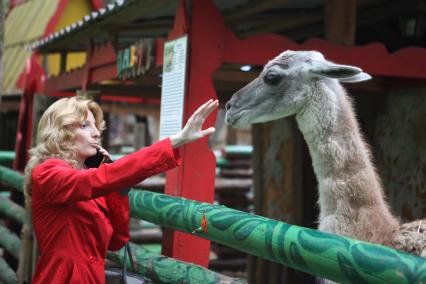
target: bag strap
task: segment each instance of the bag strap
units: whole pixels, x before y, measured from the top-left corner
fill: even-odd
[[[131,265],[132,270],[135,271],[135,266],[133,256],[130,247],[129,243],[126,243],[125,246],[125,250],[123,260],[122,279],[122,283],[127,284],[127,268],[126,264],[127,260],[127,256],[129,256],[129,260]]]
[[[135,259],[133,257],[129,243],[126,243],[126,246],[125,246],[127,253],[129,257],[130,262],[132,270],[133,271],[135,271]]]
[[[122,283],[127,284],[127,267],[126,263],[127,259],[127,253],[128,255],[127,251],[128,243],[126,243],[125,248],[123,260],[122,278]]]

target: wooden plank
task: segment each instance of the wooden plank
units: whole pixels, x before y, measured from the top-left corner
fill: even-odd
[[[240,19],[249,17],[256,14],[272,9],[277,9],[286,5],[287,0],[253,0],[255,1],[250,1],[246,4],[238,6],[234,8],[230,11],[225,14],[227,21],[236,21]]]
[[[347,45],[353,45],[355,41],[356,20],[356,16],[357,0],[327,0],[326,4],[325,15],[325,35],[326,39],[338,44]]]
[[[82,80],[83,76],[83,70],[84,69],[80,68],[79,69],[75,69],[69,72],[64,73],[58,76],[48,78],[45,82],[44,89],[45,87],[45,92],[48,93],[60,91],[73,90],[80,87],[81,85]]]
[[[125,32],[132,31],[137,32],[139,36],[140,33],[153,32],[159,32],[162,34],[166,34],[173,26],[173,21],[168,19],[156,19],[154,20],[148,20],[141,22],[129,23],[106,25],[105,28],[108,32]]]
[[[151,98],[157,99],[161,98],[161,89],[156,86],[143,86],[132,84],[133,85],[113,84],[95,84],[89,86],[89,90],[98,90],[102,94],[103,94],[132,97]]]
[[[302,209],[303,193],[301,183],[301,168],[302,140],[295,124],[291,119],[281,119],[275,121],[253,126],[253,153],[255,194],[255,213],[270,218],[287,222],[294,224],[300,224],[302,220]],[[304,277],[304,275],[299,274],[285,268],[275,263],[259,258],[256,260],[252,259],[249,261],[250,269],[249,283],[303,283],[299,277]]]
[[[267,20],[262,20],[252,23],[252,27],[239,32],[237,28],[237,33],[239,36],[244,38],[250,36],[263,33],[284,33],[290,30],[292,30],[307,26],[316,25],[322,22],[324,16],[320,14],[321,11],[315,10],[315,12],[309,13],[296,13],[292,12],[282,13],[277,16],[270,18],[272,17],[268,15],[266,18]],[[237,27],[241,26],[241,23],[237,23]],[[261,23],[265,21],[265,23]]]

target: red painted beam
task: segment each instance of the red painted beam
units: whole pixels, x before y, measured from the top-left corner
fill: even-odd
[[[61,91],[68,90],[78,89],[82,86],[82,82],[86,75],[87,71],[83,68],[79,68],[59,75],[60,76],[51,77],[45,81],[45,91],[48,93]],[[116,78],[116,66],[115,62],[101,66],[91,68],[90,72],[89,81],[88,85]]]
[[[286,50],[316,50],[322,52],[326,58],[334,62],[358,66],[370,74],[380,76],[388,76],[410,78],[426,79],[426,68],[424,68],[424,62],[426,62],[426,48],[411,47],[404,48],[394,53],[389,53],[384,45],[380,43],[376,43],[360,46],[344,46],[338,45],[320,38],[312,38],[303,43],[299,44],[287,38],[273,34],[263,34],[254,36],[240,41],[232,32],[228,30],[225,36],[224,62],[262,65],[280,53]]]
[[[83,81],[87,79],[87,83],[88,85],[106,80],[117,78],[116,63],[116,54],[110,41],[106,44],[94,46],[90,53],[89,51],[87,60],[86,58],[86,63],[83,67],[59,74],[58,76],[48,78],[45,83],[45,92],[56,92],[65,90],[69,90],[81,88]]]
[[[115,62],[113,63],[109,63],[111,64],[100,66],[102,67],[91,68],[91,74],[89,80],[89,85],[92,84],[100,82],[106,80],[113,79],[117,77],[117,68]]]
[[[107,64],[111,64],[111,63],[115,64],[116,60],[116,53],[111,42],[109,40],[107,43],[100,45],[95,45],[93,48],[92,56],[88,59],[91,67],[95,67],[100,66]]]
[[[49,93],[70,90],[75,89],[80,87],[81,85],[84,70],[82,68],[78,68],[68,72],[60,74],[60,75],[53,77],[48,78],[45,82],[45,89],[46,93]]]

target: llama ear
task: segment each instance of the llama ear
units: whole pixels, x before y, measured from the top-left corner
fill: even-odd
[[[372,79],[372,78],[369,74],[362,72],[361,73],[351,77],[347,78],[343,78],[339,79],[339,82],[348,83],[355,83],[365,81]]]
[[[360,68],[348,65],[344,65],[336,64],[325,61],[314,61],[310,72],[315,74],[318,75],[330,78],[337,79],[343,79],[353,77],[363,72]]]

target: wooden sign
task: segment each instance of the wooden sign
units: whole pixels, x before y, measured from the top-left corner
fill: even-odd
[[[123,80],[136,77],[145,73],[154,65],[155,40],[151,39],[143,39],[134,44],[127,48],[119,51],[117,55],[117,76]]]

